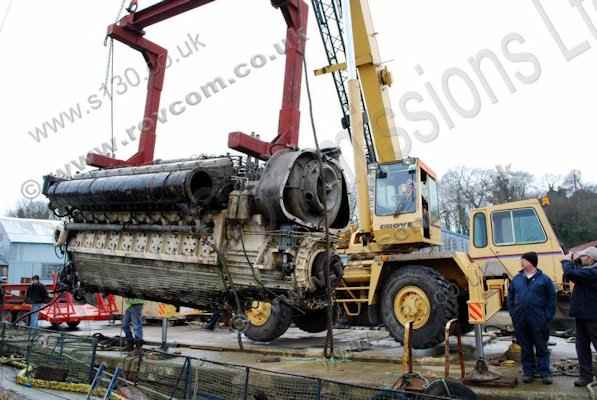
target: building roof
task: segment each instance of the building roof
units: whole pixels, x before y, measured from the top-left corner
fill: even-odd
[[[54,237],[54,232],[62,223],[61,221],[45,220],[26,219],[7,217],[0,217],[0,240],[7,240],[11,242],[22,243],[34,243],[53,244],[55,240]]]

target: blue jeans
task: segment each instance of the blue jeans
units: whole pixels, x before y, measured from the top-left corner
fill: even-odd
[[[521,347],[521,356],[524,375],[532,377],[537,373],[542,377],[551,376],[550,363],[550,352],[548,348],[549,333],[549,329],[547,325],[543,326],[535,326],[527,321],[522,321],[515,324],[515,330],[517,342]]]
[[[140,341],[143,340],[143,328],[142,324],[143,320],[143,304],[137,304],[131,306],[126,310],[122,320],[123,328],[127,340],[131,341],[136,340]],[[133,325],[134,337],[131,328],[131,324]]]
[[[32,314],[30,314],[30,322],[29,326],[32,328],[38,328],[39,326],[39,321],[38,317],[39,311],[43,306],[45,304],[32,304]]]

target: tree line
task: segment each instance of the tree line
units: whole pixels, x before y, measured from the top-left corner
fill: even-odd
[[[469,234],[469,214],[472,209],[533,198],[539,198],[547,195],[549,202],[545,210],[563,246],[568,248],[597,239],[597,185],[584,182],[580,171],[574,169],[564,176],[548,175],[538,178],[527,172],[513,169],[510,165],[486,169],[460,167],[450,170],[440,178],[440,197],[443,226],[449,230],[464,234]]]

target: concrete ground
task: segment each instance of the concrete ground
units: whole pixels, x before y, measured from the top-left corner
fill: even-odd
[[[168,343],[178,346],[171,351],[185,355],[216,361],[245,365],[274,371],[291,373],[377,387],[390,387],[401,374],[402,347],[391,338],[385,330],[353,329],[335,329],[336,358],[331,362],[321,357],[325,334],[308,334],[292,327],[285,336],[269,344],[256,343],[243,338],[245,352],[238,349],[237,334],[222,327],[211,333],[198,324],[190,324],[182,326],[170,327],[168,331]],[[528,385],[520,384],[515,389],[473,388],[482,399],[589,399],[589,392],[583,388],[574,388],[573,383],[575,378],[556,374],[553,385],[547,386],[537,383]],[[519,365],[507,366],[500,364],[511,343],[511,337],[501,337],[491,334],[484,337],[486,355],[489,360],[493,360],[495,370],[507,377],[519,376]],[[415,370],[430,378],[437,378],[443,375],[443,359],[442,348],[434,351],[415,351]],[[562,360],[575,358],[574,344],[564,339],[551,337],[552,362],[557,364]],[[74,334],[87,335],[99,332],[107,336],[120,335],[120,324],[100,323],[83,323]],[[464,339],[467,372],[473,369],[474,337],[468,334]],[[144,332],[146,341],[159,343],[161,339],[161,326],[145,326]],[[100,360],[116,363],[124,356],[118,352],[104,352],[99,355]],[[455,355],[452,354],[451,376],[457,377],[458,371]],[[182,362],[170,360],[166,363]]]
[[[15,368],[0,365],[0,400],[81,400],[85,400],[87,396],[80,394],[76,394],[72,393],[26,387],[16,383],[16,376],[18,372]]]

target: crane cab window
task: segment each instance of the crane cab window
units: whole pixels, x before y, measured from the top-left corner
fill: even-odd
[[[416,167],[412,164],[390,164],[378,166],[376,177],[375,204],[375,213],[379,216],[395,215],[416,212],[417,185],[416,182]]]
[[[439,201],[438,186],[436,181],[431,175],[427,174],[425,170],[421,169],[421,191],[423,202],[424,207],[428,210],[431,222],[434,224],[438,224],[440,220],[440,208]]]
[[[526,209],[522,209],[494,212],[492,215],[492,219],[494,234],[494,241],[496,245],[519,245],[526,244],[541,243],[546,241],[546,234],[536,213],[531,207]]]
[[[488,240],[486,218],[484,213],[479,212],[474,215],[473,220],[473,242],[475,247],[479,248],[483,248],[487,246]]]

